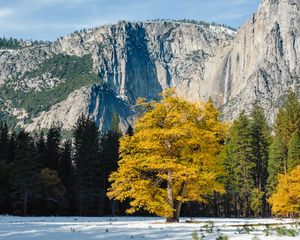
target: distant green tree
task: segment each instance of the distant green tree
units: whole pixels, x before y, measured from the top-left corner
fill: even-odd
[[[93,70],[93,61],[91,55],[85,55],[81,57],[61,54],[52,56],[54,57],[47,59],[34,69],[25,73],[18,78],[14,79],[8,84],[2,85],[0,88],[0,97],[4,99],[9,100],[14,107],[26,109],[32,116],[36,116],[40,112],[47,110],[53,105],[64,100],[70,93],[84,86],[95,84],[99,84],[99,79],[97,74]],[[43,79],[45,74],[49,74],[50,73],[52,77],[62,80],[61,82],[57,83],[54,87],[50,88],[45,85],[41,84],[40,92],[33,89],[16,89],[15,85],[22,80],[36,78]],[[16,119],[10,119],[11,122],[15,124]]]
[[[19,41],[16,39],[11,38],[11,37],[8,39],[7,40],[5,37],[1,38],[0,39],[0,49],[17,49],[21,48],[21,41]]]

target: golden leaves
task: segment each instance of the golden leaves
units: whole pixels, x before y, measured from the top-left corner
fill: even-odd
[[[217,182],[217,178],[223,173],[222,164],[218,155],[223,147],[221,140],[227,133],[228,126],[218,120],[219,113],[211,101],[206,103],[194,104],[176,96],[174,90],[168,90],[163,93],[163,98],[161,102],[152,102],[146,113],[137,120],[134,136],[124,136],[120,142],[120,154],[121,158],[118,171],[112,174],[110,178],[112,185],[108,192],[108,196],[122,201],[127,198],[133,199],[130,204],[132,208],[127,212],[132,213],[142,208],[158,215],[168,217],[172,215],[174,211],[167,192],[167,184],[170,180],[169,172],[172,172],[171,183],[174,201],[205,201],[204,196],[215,191],[224,192],[222,185]],[[143,100],[139,104],[145,105]],[[185,186],[182,192],[183,185]]]
[[[287,174],[280,174],[278,178],[279,180],[276,190],[272,195],[268,201],[272,204],[272,212],[279,215],[286,216],[290,214],[300,214],[300,166],[297,166],[294,170]]]

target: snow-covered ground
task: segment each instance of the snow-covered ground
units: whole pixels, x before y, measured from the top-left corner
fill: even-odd
[[[202,239],[209,240],[215,239],[221,235],[227,235],[228,239],[243,240],[263,239],[270,240],[281,239],[279,240],[300,239],[299,232],[300,228],[299,224],[296,220],[290,219],[277,220],[271,219],[214,219],[202,218],[192,219],[192,223],[186,223],[189,219],[181,219],[182,223],[166,224],[162,218],[130,217],[122,217],[114,218],[104,217],[94,218],[90,217],[86,218],[80,217],[22,217],[0,216],[0,239],[15,240],[91,240],[95,239],[116,240],[134,239],[138,240],[153,239],[159,240],[162,239],[183,240],[187,239],[192,240],[192,234],[196,232],[200,239],[201,235],[206,236]],[[295,229],[299,234],[295,237],[283,236],[279,237],[277,232],[273,228],[285,226],[289,229]],[[266,232],[272,232],[272,236],[266,236]]]

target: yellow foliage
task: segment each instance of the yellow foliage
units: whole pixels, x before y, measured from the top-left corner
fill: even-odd
[[[285,175],[281,173],[278,178],[278,184],[275,193],[273,193],[269,200],[269,201],[272,206],[272,213],[283,216],[294,215],[298,215],[299,217],[300,211],[300,165],[293,170],[289,173]]]
[[[131,199],[131,208],[127,213],[133,213],[141,208],[160,216],[172,217],[178,203],[190,201],[204,201],[205,196],[214,192],[223,192],[223,186],[217,180],[223,172],[222,163],[218,157],[223,147],[222,141],[227,133],[227,125],[219,121],[219,113],[211,101],[199,104],[193,104],[176,96],[173,90],[168,90],[163,93],[163,98],[161,102],[152,102],[151,106],[145,114],[137,120],[134,135],[121,138],[120,145],[120,158],[118,171],[111,174],[109,179],[112,184],[107,196],[122,201],[126,199]]]

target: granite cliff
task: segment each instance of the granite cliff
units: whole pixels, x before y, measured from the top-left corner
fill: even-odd
[[[61,123],[64,129],[71,129],[80,114],[85,114],[94,118],[101,129],[108,129],[113,114],[119,114],[121,128],[125,129],[128,124],[133,124],[136,114],[132,106],[139,97],[150,99],[156,98],[164,88],[174,87],[179,95],[194,101],[212,98],[222,109],[224,119],[234,119],[241,110],[249,110],[254,102],[259,102],[267,111],[269,123],[273,122],[276,111],[283,101],[289,88],[300,94],[300,0],[262,0],[258,11],[236,32],[225,27],[205,24],[197,24],[169,21],[141,22],[123,22],[80,31],[59,39],[53,43],[37,46],[31,46],[15,50],[5,49],[0,50],[0,104],[2,117],[14,119],[14,123],[24,127],[28,130],[36,130],[49,127],[55,122]]]
[[[217,55],[211,62],[216,68],[212,75],[208,76],[206,79],[215,83],[217,92],[223,99],[221,103],[223,107],[223,113],[225,117],[231,119],[235,118],[242,109],[249,111],[251,107],[252,103],[256,101],[262,105],[266,111],[269,122],[273,124],[278,107],[284,102],[287,91],[291,89],[300,95],[300,87],[299,83],[300,77],[300,0],[262,0],[258,10],[238,32],[235,39],[227,50]]]

